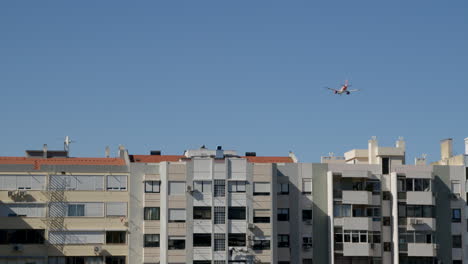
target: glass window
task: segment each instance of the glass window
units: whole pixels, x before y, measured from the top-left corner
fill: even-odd
[[[457,223],[461,222],[461,209],[452,209],[452,222],[456,222]]]
[[[127,189],[127,176],[123,175],[111,175],[107,176],[107,190],[118,190],[123,191]]]
[[[160,235],[158,234],[144,234],[144,247],[159,247],[160,245]]]
[[[68,204],[68,216],[73,217],[81,216],[85,216],[85,205],[83,204]]]
[[[278,194],[280,195],[284,195],[289,194],[289,184],[287,183],[279,183],[278,186]]]
[[[281,248],[288,248],[289,246],[289,235],[278,235],[278,247]]]
[[[193,246],[196,247],[211,247],[211,234],[207,234],[203,233],[204,234],[198,234],[194,233],[193,236]]]
[[[246,234],[244,233],[240,234],[230,233],[228,235],[228,246],[241,247],[247,246],[246,245]]]
[[[246,208],[244,207],[229,207],[228,212],[228,219],[233,220],[245,220],[246,218]]]
[[[452,238],[452,247],[455,248],[461,248],[462,242],[461,235],[453,235]]]
[[[168,249],[171,250],[181,250],[185,249],[185,237],[169,236],[168,241]]]
[[[270,240],[266,238],[254,238],[253,243],[252,249],[255,250],[269,250],[270,248]]]
[[[289,209],[287,208],[279,208],[277,211],[277,220],[280,221],[289,221]]]
[[[302,188],[302,192],[305,194],[311,194],[312,192],[312,179],[308,178],[304,178],[306,179],[303,179],[302,186],[303,184]]]
[[[211,207],[193,207],[193,219],[211,219]]]
[[[305,221],[312,220],[312,211],[311,209],[309,210],[302,210],[302,220]]]
[[[460,181],[452,181],[451,184],[451,189],[452,193],[456,194],[460,194],[461,192],[461,186]]]
[[[194,191],[197,191],[201,193],[211,193],[212,191],[212,182],[210,181],[194,181],[193,183]]]
[[[246,191],[246,182],[244,181],[229,181],[228,186],[229,187],[228,189],[230,193],[245,193]]]
[[[145,193],[160,193],[160,181],[145,181]]]
[[[223,233],[219,233],[221,234],[214,234],[214,251],[225,251],[225,234]]]
[[[423,179],[414,179],[414,191],[423,191]]]
[[[406,191],[414,191],[413,186],[413,179],[406,179]]]
[[[253,220],[254,223],[270,223],[270,210],[268,209],[254,209],[253,211],[254,215]]]
[[[126,242],[126,232],[124,231],[106,231],[106,243],[109,244],[125,244]]]
[[[160,220],[160,208],[158,207],[145,207],[144,210],[144,220]]]
[[[427,192],[431,191],[431,186],[430,188],[431,182],[431,180],[429,179],[423,179],[423,191]]]

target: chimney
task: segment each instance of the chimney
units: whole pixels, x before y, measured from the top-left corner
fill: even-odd
[[[222,146],[217,146],[215,157],[217,159],[223,159],[224,157],[224,151],[222,150]]]
[[[406,145],[403,137],[400,136],[396,142],[396,147],[401,149],[405,150]]]
[[[452,157],[453,155],[453,140],[452,138],[448,138],[448,139],[441,140],[440,147],[441,145],[441,160],[446,160]]]
[[[419,157],[415,158],[415,165],[426,165],[426,158],[427,154],[422,154],[422,156],[418,158]]]
[[[256,152],[247,152],[246,151],[245,156],[251,156],[255,157],[256,156]]]
[[[372,136],[372,137],[368,142],[368,163],[371,164],[377,164],[377,156],[378,142],[376,136]]]
[[[48,148],[47,144],[44,144],[43,147],[43,158],[45,158],[46,160],[47,156]]]
[[[468,138],[466,138],[464,139],[465,145],[465,155],[468,155]]]
[[[110,157],[110,150],[109,146],[106,146],[105,151],[105,157],[108,158]]]

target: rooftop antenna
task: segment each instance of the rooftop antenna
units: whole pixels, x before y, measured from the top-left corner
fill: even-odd
[[[110,157],[110,147],[108,146],[106,146],[105,151],[105,157],[108,158]]]
[[[422,157],[425,161],[427,156],[427,155],[428,154],[424,153],[423,152]]]
[[[67,152],[71,151],[70,150],[70,145],[71,143],[75,143],[75,141],[71,140],[69,136],[66,136],[64,142],[64,150]]]
[[[329,156],[331,157],[334,157],[334,152],[329,152]]]

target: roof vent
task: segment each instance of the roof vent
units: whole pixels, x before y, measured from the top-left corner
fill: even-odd
[[[222,150],[222,146],[217,146],[217,149],[215,154],[215,158],[218,159],[223,159],[224,157],[224,151]]]
[[[247,152],[246,151],[245,156],[250,156],[255,157],[256,156],[256,152]]]
[[[161,154],[161,150],[152,150],[151,152],[150,150],[150,155],[155,155],[160,156]]]

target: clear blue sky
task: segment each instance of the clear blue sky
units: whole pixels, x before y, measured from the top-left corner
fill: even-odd
[[[218,145],[241,152],[256,151],[258,155],[287,155],[289,150],[294,151],[301,161],[318,162],[320,157],[330,152],[340,154],[352,148],[366,148],[368,139],[375,134],[382,145],[392,145],[399,135],[407,139],[408,162],[421,153],[429,153],[428,160],[437,160],[439,156],[439,139],[454,137],[456,153],[463,152],[463,140],[468,134],[468,0],[436,1],[418,0],[406,1],[269,1],[101,1],[0,1],[0,155],[23,155],[24,149],[39,149],[47,142],[50,148],[62,148],[62,137],[68,135],[77,141],[72,147],[72,156],[103,156],[105,146],[109,144],[114,152],[121,143],[133,154],[146,154],[152,149],[162,149],[164,154],[181,154],[185,149],[198,147],[203,144],[213,148]],[[337,86],[347,78],[362,92],[349,96],[332,96],[323,86]]]

